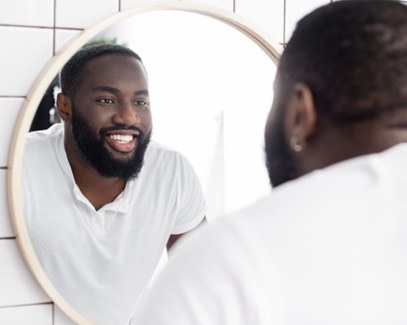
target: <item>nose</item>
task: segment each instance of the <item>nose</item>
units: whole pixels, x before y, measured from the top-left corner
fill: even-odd
[[[114,114],[113,122],[117,124],[122,124],[130,126],[131,125],[140,125],[141,120],[136,108],[135,106],[130,103],[121,103],[123,104],[119,105],[118,109],[115,115]]]

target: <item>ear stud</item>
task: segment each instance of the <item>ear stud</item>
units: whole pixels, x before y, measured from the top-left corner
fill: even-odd
[[[302,144],[296,136],[292,136],[289,143],[292,150],[296,152],[300,152],[305,148],[306,144],[304,141]]]

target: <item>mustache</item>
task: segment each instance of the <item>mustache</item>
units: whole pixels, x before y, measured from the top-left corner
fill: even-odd
[[[128,130],[135,131],[139,133],[140,134],[135,137],[141,139],[139,140],[143,140],[145,139],[145,135],[143,131],[139,128],[135,126],[117,125],[116,126],[101,128],[99,131],[99,135],[102,137],[104,137],[108,132],[124,130]]]

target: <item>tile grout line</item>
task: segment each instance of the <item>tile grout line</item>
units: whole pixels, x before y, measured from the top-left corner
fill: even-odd
[[[57,29],[64,30],[79,31],[83,31],[83,28],[67,27],[46,26],[34,25],[26,25],[8,24],[1,24],[0,22],[0,27],[5,27],[24,28],[28,28],[47,29]]]
[[[52,324],[55,325],[55,304],[54,302],[50,302],[52,303]]]
[[[31,306],[46,305],[53,305],[53,304],[52,300],[51,302],[46,302],[27,304],[16,305],[12,305],[0,306],[0,309],[11,308],[27,307]]]
[[[56,48],[56,0],[54,0],[53,15],[53,56],[55,56]]]

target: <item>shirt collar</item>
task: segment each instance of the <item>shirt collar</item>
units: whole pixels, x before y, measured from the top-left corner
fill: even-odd
[[[89,201],[83,194],[75,182],[71,167],[68,160],[64,144],[64,131],[63,126],[60,131],[59,129],[60,135],[57,140],[57,153],[58,159],[62,169],[67,176],[71,183],[74,196],[77,200],[82,202],[86,205],[91,209],[95,210],[93,205]],[[133,186],[134,180],[129,180],[126,184],[125,188],[114,201],[108,203],[98,210],[102,212],[105,211],[111,211],[125,214],[128,211],[131,189]]]

